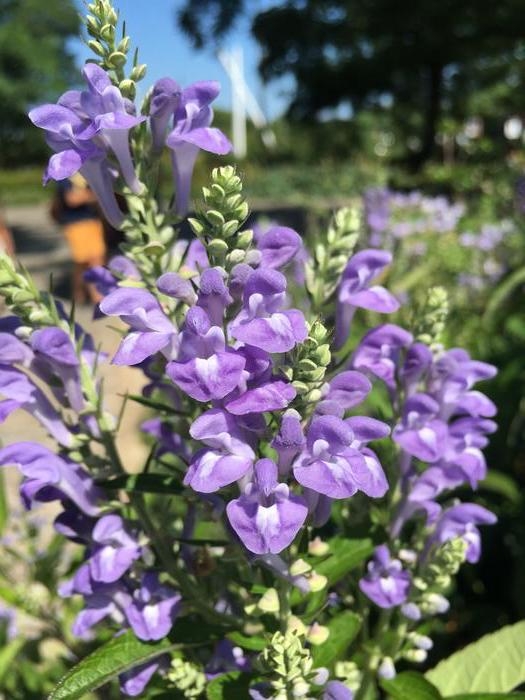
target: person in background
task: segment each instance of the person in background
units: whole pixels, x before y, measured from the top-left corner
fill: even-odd
[[[13,238],[3,219],[3,218],[0,212],[0,253],[4,252],[13,257],[15,250]]]
[[[77,174],[68,179],[58,182],[57,203],[53,216],[63,226],[64,234],[70,247],[73,264],[72,297],[76,303],[98,303],[101,299],[100,295],[94,286],[84,281],[84,273],[88,268],[105,264],[106,248],[104,237],[104,227],[98,210],[96,197],[82,176]]]

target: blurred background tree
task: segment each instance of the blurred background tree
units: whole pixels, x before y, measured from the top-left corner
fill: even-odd
[[[289,0],[252,14],[252,31],[262,50],[260,73],[266,81],[290,74],[295,80],[295,91],[289,107],[289,116],[299,120],[318,118],[324,109],[345,106],[351,115],[364,110],[388,112],[394,130],[400,132],[406,147],[402,157],[418,168],[434,154],[438,126],[443,116],[464,119],[473,113],[488,117],[521,108],[520,90],[525,78],[525,43],[523,35],[523,7],[520,0],[502,0],[496,4],[489,0],[420,0],[416,3],[400,3],[396,0]],[[254,3],[243,0],[202,0],[198,4],[188,0],[178,14],[178,21],[197,47],[220,42],[243,11],[253,13]]]
[[[27,115],[28,107],[37,102],[54,101],[59,93],[77,81],[73,56],[68,47],[68,40],[79,35],[79,16],[72,0],[0,0],[0,102],[2,106],[2,116],[0,120],[0,166],[14,165],[18,166],[43,159],[48,150],[40,134],[31,128]]]

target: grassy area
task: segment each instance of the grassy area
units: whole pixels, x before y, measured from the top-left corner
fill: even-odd
[[[0,169],[0,205],[4,207],[23,204],[32,204],[47,200],[52,196],[52,188],[43,188],[42,181],[43,166],[39,165],[21,169]]]

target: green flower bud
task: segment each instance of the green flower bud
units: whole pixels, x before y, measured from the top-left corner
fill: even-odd
[[[121,67],[125,65],[127,59],[125,54],[120,51],[114,51],[108,56],[107,60],[107,64],[112,68],[117,68]]]
[[[204,215],[207,220],[210,224],[214,226],[221,227],[225,225],[225,219],[223,215],[219,211],[215,210],[207,210]]]
[[[312,566],[302,559],[297,559],[290,567],[290,574],[293,576],[300,576],[308,573],[312,571]]]
[[[193,218],[188,218],[187,220],[190,226],[197,237],[201,237],[203,235],[204,231],[204,227],[202,223],[197,219]]]
[[[115,27],[110,24],[104,24],[100,29],[99,34],[102,39],[109,43],[114,40],[115,32]]]
[[[328,543],[322,541],[320,537],[316,537],[315,539],[308,543],[308,553],[314,556],[324,556],[329,553],[329,547]]]
[[[128,36],[124,36],[118,44],[116,50],[120,53],[125,54],[129,51],[130,41],[130,37]]]
[[[207,249],[210,254],[219,257],[225,256],[228,251],[228,246],[226,242],[220,239],[216,238],[210,241],[207,245]]]
[[[101,43],[96,40],[93,39],[88,41],[88,47],[97,55],[101,57],[105,57],[105,50]]]
[[[130,76],[130,80],[137,82],[141,80],[145,77],[147,69],[146,64],[140,64],[133,67]]]
[[[244,249],[248,248],[251,244],[253,239],[253,230],[246,230],[239,233],[238,237],[236,242],[238,247]]]
[[[234,249],[227,255],[226,259],[228,263],[232,266],[240,263],[244,261],[245,257],[245,251],[238,249]]]
[[[229,238],[235,234],[238,230],[239,226],[239,221],[236,219],[232,219],[222,225],[221,233],[225,238]]]
[[[268,613],[276,613],[280,610],[279,600],[277,592],[274,588],[269,588],[263,595],[259,601],[258,600],[257,607],[262,611]]]
[[[133,81],[128,79],[124,79],[119,83],[119,88],[124,97],[126,97],[131,100],[134,100],[136,93],[136,87]]]

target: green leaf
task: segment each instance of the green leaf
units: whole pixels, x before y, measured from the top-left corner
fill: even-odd
[[[333,585],[343,578],[348,572],[358,566],[372,554],[374,547],[371,539],[367,539],[352,540],[341,538],[334,538],[329,543],[331,556],[319,564],[314,566],[315,571],[319,574],[326,576],[328,580],[328,585]]]
[[[431,683],[420,673],[413,671],[399,673],[393,680],[382,679],[380,683],[382,687],[389,695],[394,700],[441,700],[442,696],[435,686]]]
[[[514,504],[519,504],[521,501],[521,497],[520,488],[517,483],[516,480],[507,474],[494,470],[489,470],[485,478],[479,483],[479,488],[493,492],[506,498]]]
[[[179,479],[170,475],[156,474],[135,474],[133,475],[124,475],[114,478],[101,481],[97,481],[97,485],[110,490],[121,490],[133,492],[154,493],[159,493],[163,494],[170,493],[181,493],[184,488],[181,484]]]
[[[331,619],[328,626],[330,633],[328,639],[322,644],[318,646],[312,646],[311,651],[315,667],[319,667],[330,666],[342,657],[353,640],[356,636],[361,626],[361,618],[356,614],[350,611],[346,611]]]
[[[76,700],[88,692],[99,688],[120,674],[138,665],[149,661],[177,647],[184,645],[210,642],[224,634],[223,628],[216,628],[194,620],[185,619],[177,621],[170,637],[155,643],[148,643],[138,640],[130,630],[112,639],[80,662],[63,677],[49,696],[48,700]]]
[[[263,637],[257,636],[248,636],[234,630],[226,635],[229,640],[236,645],[244,649],[255,651],[262,651],[267,646],[267,642]]]
[[[345,577],[348,572],[358,566],[372,554],[374,548],[371,538],[353,540],[342,538],[334,538],[328,542],[330,548],[328,557],[319,563],[311,561],[314,570],[327,578],[327,588],[332,586]],[[322,604],[326,596],[326,590],[310,595],[309,613],[317,610]],[[291,605],[296,605],[303,600],[304,596],[299,590],[295,589],[292,593],[290,599]]]
[[[525,620],[514,625],[505,627],[476,641],[443,661],[426,673],[426,678],[436,685],[444,695],[467,693],[504,693],[509,692],[525,681]]]
[[[516,693],[512,694],[506,693],[476,693],[472,694],[464,694],[447,697],[446,700],[510,700],[525,700],[525,693]]]
[[[217,677],[208,684],[206,690],[206,696],[208,700],[240,700],[240,698],[247,698],[250,684],[253,679],[250,674],[239,672],[231,672]]]
[[[21,637],[19,637],[14,639],[6,645],[0,649],[0,686],[1,686],[8,673],[13,671],[13,664],[17,658],[25,644],[25,640]]]

